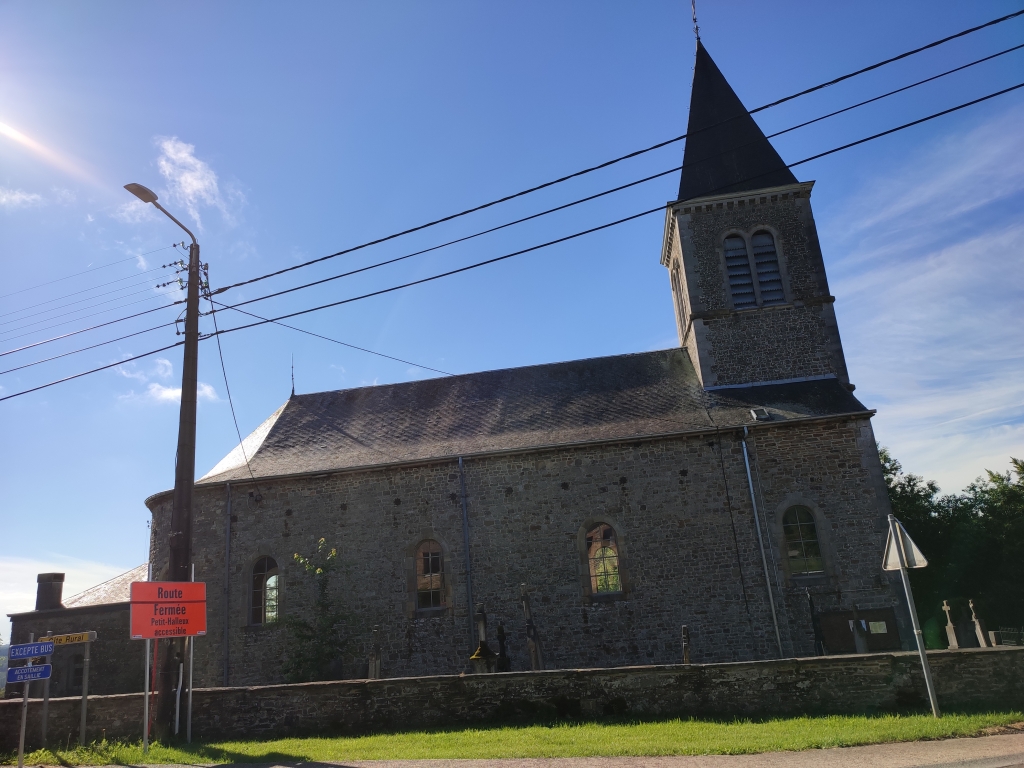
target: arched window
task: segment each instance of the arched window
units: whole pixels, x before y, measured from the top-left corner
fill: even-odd
[[[746,243],[743,237],[737,236],[730,236],[724,240],[724,252],[730,292],[735,309],[751,308],[757,306]]]
[[[757,274],[758,285],[761,305],[772,305],[785,303],[785,299],[779,263],[774,238],[770,233],[762,231],[754,234],[751,240]]]
[[[619,553],[615,530],[610,525],[601,523],[588,531],[586,537],[587,554],[591,584],[591,593],[595,595],[623,592],[619,570]]]
[[[416,558],[416,605],[417,609],[441,608],[445,606],[445,595],[443,554],[440,544],[433,540],[425,540],[418,546]]]
[[[251,622],[255,625],[269,624],[277,621],[279,617],[279,571],[276,561],[270,557],[262,557],[253,565],[252,576]]]
[[[783,527],[787,551],[789,570],[792,575],[811,574],[824,572],[824,567],[813,515],[810,509],[804,506],[793,506],[786,510],[783,516]]]

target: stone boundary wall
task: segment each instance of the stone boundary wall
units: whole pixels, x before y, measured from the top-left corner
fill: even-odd
[[[520,722],[544,717],[589,718],[605,717],[656,718],[675,716],[719,717],[862,713],[928,709],[918,654],[904,652],[704,665],[670,665],[348,681],[194,690],[193,736],[199,740],[264,738],[309,734],[353,734],[386,729],[454,727],[476,724]],[[945,709],[1024,709],[1024,647],[929,652],[940,704]],[[142,739],[142,693],[90,697],[87,739]],[[80,698],[60,698],[51,700],[49,732],[53,743],[76,742]],[[0,750],[17,749],[21,700],[0,701]],[[28,745],[39,745],[41,702],[38,698],[29,702]]]

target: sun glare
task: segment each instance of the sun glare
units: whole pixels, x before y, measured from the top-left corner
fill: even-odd
[[[0,121],[0,134],[25,147],[53,166],[75,177],[93,184],[97,183],[95,179],[77,163],[65,157],[12,127]]]

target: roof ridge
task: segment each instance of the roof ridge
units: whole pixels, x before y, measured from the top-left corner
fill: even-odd
[[[558,361],[477,371],[419,379],[411,381],[378,384],[334,390],[326,390],[294,395],[295,400],[329,394],[367,390],[381,389],[391,387],[412,386],[430,381],[451,381],[467,377],[516,371],[529,371],[538,368],[564,366],[615,358],[623,358],[675,351],[683,348],[676,346],[664,348],[648,350],[641,352],[631,352],[597,356],[564,361]]]

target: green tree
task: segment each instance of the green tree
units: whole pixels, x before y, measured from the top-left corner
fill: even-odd
[[[911,579],[922,622],[946,623],[941,608],[943,600],[949,600],[956,620],[966,608],[968,600],[973,599],[979,615],[990,626],[1024,626],[1024,461],[1011,459],[1011,470],[1002,474],[989,471],[959,494],[940,495],[938,485],[913,474],[904,473],[900,464],[885,448],[879,448],[884,475],[894,513],[929,560],[929,567],[911,571]]]
[[[320,538],[314,552],[307,557],[295,552],[294,561],[302,567],[314,590],[314,599],[311,620],[291,616],[284,621],[294,639],[283,668],[289,682],[305,682],[337,678],[343,645],[338,628],[344,616],[338,611],[330,592],[331,575],[336,566],[337,552],[335,548],[328,548],[325,538]]]

